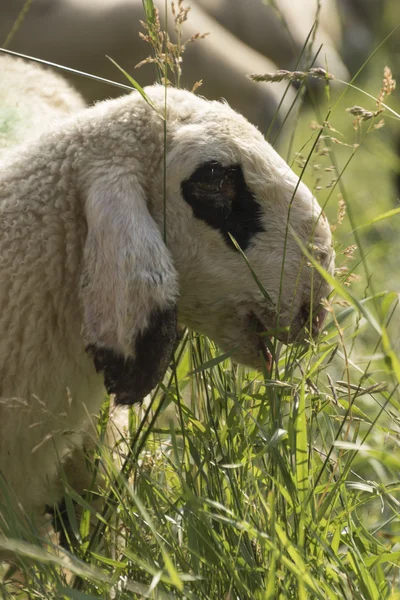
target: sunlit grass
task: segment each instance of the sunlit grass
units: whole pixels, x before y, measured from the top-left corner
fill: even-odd
[[[394,451],[398,426],[379,423],[380,412],[398,415],[398,401],[385,386],[365,381],[364,386],[338,380],[334,383],[327,373],[333,359],[348,370],[333,327],[328,327],[327,339],[316,348],[310,348],[298,362],[293,355],[281,357],[275,378],[263,380],[259,375],[224,361],[202,370],[200,365],[209,364],[217,352],[208,340],[189,334],[176,373],[151,407],[131,414],[132,435],[130,473],[122,479],[103,449],[98,452],[107,472],[105,497],[109,508],[101,535],[88,553],[86,521],[72,536],[75,556],[92,564],[90,568],[74,560],[71,565],[63,558],[47,558],[42,592],[37,581],[34,597],[51,598],[51,590],[63,585],[62,598],[111,597],[128,599],[137,584],[143,597],[220,598],[390,598],[391,583],[396,585],[398,554],[391,551],[398,535],[398,484],[394,483],[400,464],[400,455]],[[27,571],[41,581],[43,552],[40,548],[22,548],[22,555],[35,556],[41,568]],[[56,567],[62,564],[81,577],[70,591]],[[152,428],[147,428],[156,412],[159,416]],[[88,506],[75,497],[82,507]]]

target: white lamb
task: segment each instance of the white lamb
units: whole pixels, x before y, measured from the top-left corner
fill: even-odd
[[[21,142],[33,139],[42,133],[53,122],[76,112],[85,106],[83,99],[59,74],[35,64],[2,54],[0,54],[0,158],[10,149]]]
[[[106,391],[116,394],[116,403],[131,404],[142,399],[164,375],[175,342],[177,314],[179,321],[213,338],[225,350],[234,350],[234,359],[256,367],[271,358],[259,332],[279,327],[284,342],[304,339],[303,327],[311,323],[317,332],[321,300],[330,291],[326,283],[308,264],[292,232],[305,244],[311,241],[316,257],[330,273],[334,267],[329,224],[313,196],[253,126],[224,103],[210,102],[185,91],[168,89],[166,160],[166,196],[164,200],[164,88],[156,86],[147,89],[153,108],[137,93],[104,102],[76,114],[36,140],[11,152],[0,172],[0,464],[2,493],[16,497],[29,516],[39,521],[46,507],[61,500],[60,463],[72,465],[69,471],[82,476],[82,442],[90,424],[90,417],[97,414]],[[236,239],[272,300],[273,306],[266,300],[229,235]]]

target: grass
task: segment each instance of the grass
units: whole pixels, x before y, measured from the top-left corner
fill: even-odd
[[[38,546],[34,530],[21,532],[10,514],[8,539],[0,539],[0,545],[18,553],[26,580],[25,597],[40,599],[60,598],[74,600],[152,598],[156,599],[253,600],[320,599],[379,600],[400,598],[399,570],[400,562],[400,461],[399,434],[400,416],[397,294],[398,282],[398,213],[379,219],[397,207],[392,178],[400,163],[392,144],[399,123],[386,112],[353,128],[353,117],[344,109],[357,105],[376,111],[375,102],[354,89],[332,86],[322,102],[302,110],[294,136],[284,130],[281,137],[289,141],[282,151],[315,193],[334,224],[339,273],[329,305],[329,318],[321,339],[305,348],[276,348],[276,362],[272,373],[258,373],[230,363],[207,338],[186,331],[167,376],[146,406],[126,412],[128,424],[122,427],[113,455],[107,445],[100,442],[93,466],[104,465],[104,488],[101,493],[105,507],[99,512],[72,491],[66,496],[71,553]],[[369,62],[355,85],[378,97],[386,58],[384,47]],[[98,427],[102,440],[112,410],[107,400]],[[5,581],[0,586],[1,598],[19,597]],[[81,507],[82,517],[75,516],[74,500]],[[94,532],[89,529],[89,514],[96,524]],[[384,115],[385,128],[374,128]],[[361,279],[346,286],[357,273]],[[396,99],[389,104],[396,111]]]

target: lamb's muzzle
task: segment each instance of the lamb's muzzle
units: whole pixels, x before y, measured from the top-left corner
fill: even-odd
[[[264,360],[263,366],[268,368],[266,369],[271,371],[273,356],[272,358],[271,348],[274,338],[287,344],[290,343],[304,344],[310,337],[316,339],[319,335],[322,329],[327,313],[321,306],[312,314],[309,303],[304,303],[300,310],[299,319],[301,324],[300,329],[294,332],[290,327],[278,328],[279,319],[276,313],[276,326],[272,329],[268,328],[260,318],[253,312],[249,315],[249,327],[255,329],[258,336],[258,349]]]
[[[261,321],[253,313],[249,316],[250,326],[254,327],[256,332],[258,336],[258,349],[264,360],[264,365],[269,372],[272,368],[272,362],[273,358],[270,350],[269,345],[272,341],[271,335],[270,335]]]

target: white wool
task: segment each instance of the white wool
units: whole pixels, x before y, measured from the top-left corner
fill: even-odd
[[[32,62],[28,62],[0,53],[0,157],[4,157],[5,153],[11,148],[23,141],[32,140],[61,118],[66,117],[85,107],[83,99],[61,76]]]

